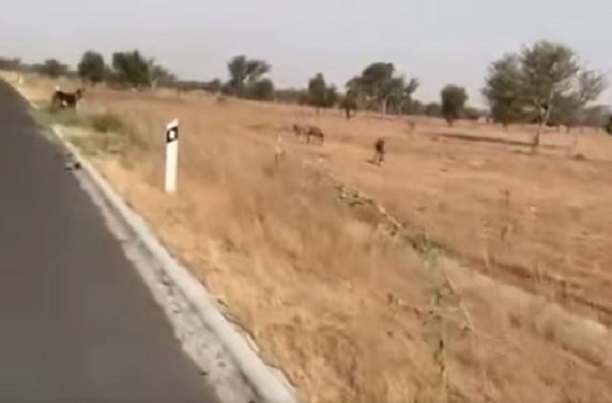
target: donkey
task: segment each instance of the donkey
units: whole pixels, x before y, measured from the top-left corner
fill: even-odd
[[[325,135],[319,127],[311,125],[307,126],[302,126],[297,124],[293,124],[293,129],[297,137],[305,136],[308,144],[311,142],[311,138],[316,138],[321,145],[324,143]]]
[[[307,138],[307,143],[310,143],[311,139],[311,137],[313,137],[317,139],[319,144],[322,145],[324,144],[325,136],[321,129],[319,127],[315,126],[309,126],[308,125],[306,134]]]
[[[84,94],[84,90],[80,88],[73,93],[66,92],[56,88],[52,98],[52,105],[62,108],[76,108],[78,102],[82,99]]]

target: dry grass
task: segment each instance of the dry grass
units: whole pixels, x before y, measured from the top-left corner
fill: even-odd
[[[570,353],[555,336],[555,325],[538,314],[542,307],[527,305],[519,309],[502,303],[490,287],[464,286],[457,296],[445,281],[444,266],[433,256],[422,256],[382,231],[377,215],[366,209],[351,209],[341,202],[322,172],[330,171],[382,201],[389,209],[488,274],[544,294],[589,315],[608,319],[606,308],[612,304],[606,285],[612,276],[606,270],[612,213],[605,203],[607,178],[605,148],[611,147],[606,137],[585,134],[576,150],[588,158],[584,162],[565,157],[572,139],[562,134],[550,135],[542,154],[535,156],[515,152],[527,147],[507,143],[529,138],[529,132],[503,132],[491,127],[466,125],[448,129],[441,122],[419,121],[414,134],[404,120],[363,117],[347,122],[334,112],[317,117],[308,109],[186,95],[179,99],[172,93],[141,94],[100,89],[92,92],[82,113],[101,111],[122,117],[129,129],[120,154],[99,154],[94,162],[122,194],[155,226],[166,244],[213,290],[241,326],[255,338],[267,359],[285,369],[305,400],[313,402],[571,402],[612,400],[612,373],[608,362]],[[179,195],[170,198],[160,192],[164,123],[177,116],[182,122],[181,173]],[[316,122],[328,134],[329,142],[323,147],[300,145],[289,132],[292,122]],[[387,137],[391,155],[381,170],[367,163],[375,137]],[[274,165],[275,141],[281,133],[289,155],[278,165]],[[38,80],[26,87],[34,99],[47,92],[50,84]],[[314,160],[319,168],[303,167],[303,159]]]

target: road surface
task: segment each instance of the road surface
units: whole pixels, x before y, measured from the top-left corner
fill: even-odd
[[[182,352],[163,313],[123,254],[120,245],[106,229],[103,219],[71,174],[64,169],[64,161],[58,155],[61,151],[42,136],[29,114],[27,105],[12,88],[0,80],[0,403],[32,403],[36,402],[73,403],[123,403],[158,402],[162,403],[215,402],[197,369]]]

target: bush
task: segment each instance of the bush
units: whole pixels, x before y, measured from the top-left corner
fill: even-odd
[[[89,116],[89,123],[96,132],[103,133],[113,132],[114,133],[123,133],[125,130],[125,125],[123,121],[117,116],[109,113],[94,115]]]
[[[608,119],[608,121],[605,127],[607,133],[611,135],[612,135],[612,117],[611,115]]]

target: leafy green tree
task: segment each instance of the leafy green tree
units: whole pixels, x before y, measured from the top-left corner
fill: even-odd
[[[308,102],[311,106],[315,107],[318,113],[321,108],[330,108],[336,105],[338,101],[338,96],[336,88],[333,86],[328,86],[322,74],[318,73],[316,76],[309,80],[308,87]]]
[[[430,103],[425,106],[425,110],[424,112],[426,116],[431,117],[442,117],[442,108],[440,104],[438,103],[432,102],[434,103]]]
[[[18,70],[21,66],[21,60],[18,58],[10,58],[0,57],[0,70],[4,70],[13,71]]]
[[[305,89],[286,88],[276,90],[276,98],[279,102],[284,103],[291,104],[308,105],[310,100],[309,99],[308,91]]]
[[[370,100],[376,103],[380,114],[384,116],[387,112],[387,108],[390,100],[394,95],[397,95],[400,84],[400,79],[394,76],[395,72],[395,66],[391,63],[376,62],[371,64],[364,69],[360,77],[353,81],[353,85],[359,87],[361,92]]]
[[[404,112],[405,114],[417,116],[426,114],[426,105],[425,105],[420,101],[415,99],[411,99],[405,103],[404,108]]]
[[[491,116],[494,122],[501,123],[505,127],[512,123],[520,121],[525,118],[524,114],[525,102],[521,94],[522,90],[522,75],[519,57],[516,55],[507,55],[491,64],[482,93],[487,100],[491,110]]]
[[[309,80],[308,84],[309,104],[316,108],[318,114],[319,109],[325,107],[327,100],[327,85],[323,75],[319,72],[316,76]]]
[[[159,85],[165,86],[169,86],[177,81],[177,77],[167,69],[161,65],[156,62],[155,59],[149,59],[147,64],[148,64],[147,70],[148,72],[148,83],[151,88],[155,88]]]
[[[390,101],[394,106],[397,114],[402,115],[405,111],[407,105],[409,105],[412,100],[412,96],[414,92],[418,89],[419,83],[417,79],[411,78],[407,83],[403,77],[397,77],[392,80],[391,87],[391,94]]]
[[[56,59],[48,59],[41,65],[36,65],[34,68],[35,71],[41,74],[46,75],[52,78],[56,78],[60,76],[65,76],[69,71],[68,65],[62,63]]]
[[[92,51],[86,51],[83,55],[77,67],[77,71],[81,79],[88,81],[94,84],[101,82],[105,79],[105,71],[106,65],[103,56],[99,53]]]
[[[275,90],[274,83],[269,78],[265,78],[255,81],[249,88],[249,92],[250,98],[257,100],[270,101],[274,100],[275,96]]]
[[[581,67],[576,54],[572,49],[563,44],[546,41],[541,41],[525,48],[519,53],[507,55],[492,64],[488,74],[483,92],[489,103],[494,118],[505,124],[518,120],[536,121],[539,125],[533,140],[534,150],[539,146],[541,134],[544,127],[550,124],[561,124],[574,125],[584,109],[589,103],[597,99],[608,85],[601,74]]]
[[[600,105],[593,106],[584,108],[582,115],[582,124],[589,127],[600,129],[606,125],[608,116],[610,116],[610,109],[608,106]]]
[[[112,65],[115,76],[118,81],[129,84],[138,88],[151,86],[149,70],[150,66],[149,60],[144,57],[137,49],[133,51],[123,52],[117,52],[112,55]]]
[[[251,86],[252,86],[266,74],[271,71],[271,66],[265,61],[254,59],[249,59],[243,55],[233,57],[228,63],[228,70],[230,78],[225,87],[227,92],[240,97],[245,96]]]
[[[454,121],[461,117],[468,97],[464,88],[452,84],[446,86],[441,92],[441,102],[442,100],[441,108],[442,114],[450,126],[453,125]]]
[[[341,108],[345,111],[345,115],[348,121],[358,109],[358,97],[355,91],[349,89],[344,96],[340,97],[339,103]]]
[[[477,109],[473,107],[466,107],[464,110],[463,116],[466,119],[473,121],[478,121],[483,114],[482,112]]]

